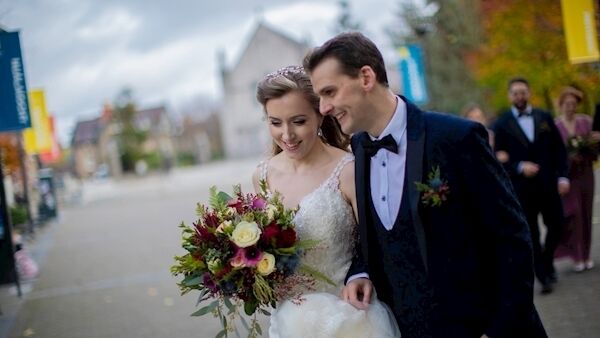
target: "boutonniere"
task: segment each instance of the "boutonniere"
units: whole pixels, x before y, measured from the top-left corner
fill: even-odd
[[[544,121],[540,123],[540,131],[550,131],[550,127],[548,123]]]
[[[427,183],[415,182],[418,191],[422,193],[421,202],[426,206],[430,206],[434,207],[441,206],[443,202],[447,200],[448,195],[450,191],[449,187],[446,181],[442,179],[439,166],[435,166],[432,170],[428,175]]]

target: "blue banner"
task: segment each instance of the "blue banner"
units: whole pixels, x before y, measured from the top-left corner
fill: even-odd
[[[9,131],[25,129],[31,127],[31,123],[28,102],[28,94],[25,79],[25,75],[21,53],[19,34],[18,32],[0,32],[0,131]]]
[[[403,46],[398,49],[399,59],[398,68],[399,68],[403,94],[406,98],[416,104],[423,104],[428,102],[428,96],[422,56],[422,52],[420,46],[413,44]]]

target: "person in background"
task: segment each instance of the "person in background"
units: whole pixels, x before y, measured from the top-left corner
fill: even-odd
[[[494,132],[488,128],[488,120],[486,115],[478,104],[469,104],[464,107],[462,111],[462,116],[467,119],[473,121],[477,122],[481,124],[486,128],[488,133],[490,146],[494,149]]]
[[[487,116],[480,106],[472,103],[465,106],[462,111],[462,116],[467,119],[473,121],[477,122],[483,125],[486,129],[488,133],[490,146],[493,150],[495,147],[495,135],[493,130],[489,128],[489,121]],[[509,157],[507,152],[503,151],[496,151],[495,155],[497,159],[500,163],[504,163],[508,162]]]
[[[597,158],[597,145],[600,138],[600,133],[592,130],[592,120],[589,116],[577,113],[577,109],[583,98],[583,93],[572,87],[565,87],[561,92],[558,99],[559,115],[555,122],[568,151],[569,169],[568,177],[571,183],[571,189],[563,198],[563,204],[566,226],[559,246],[555,254],[555,258],[568,257],[574,261],[574,271],[579,272],[592,268],[594,264],[590,257],[592,233],[592,222],[594,187],[593,163]]]
[[[549,113],[532,107],[529,103],[530,94],[528,81],[523,78],[514,78],[509,81],[507,94],[513,107],[498,118],[494,126],[496,151],[506,151],[510,159],[503,165],[510,176],[530,228],[533,245],[536,276],[542,285],[542,294],[552,293],[557,277],[553,263],[554,253],[560,241],[564,225],[561,196],[568,192],[570,185],[568,178],[566,149],[552,117]],[[540,233],[537,216],[541,213],[547,230],[543,247],[540,241]]]

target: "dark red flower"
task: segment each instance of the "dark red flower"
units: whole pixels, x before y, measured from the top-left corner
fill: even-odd
[[[227,264],[221,270],[215,274],[215,279],[219,280],[232,271],[232,269],[231,265]]]
[[[204,223],[206,226],[215,228],[218,227],[219,223],[219,220],[217,216],[213,213],[207,213],[204,217]]]
[[[273,239],[277,238],[281,231],[279,227],[274,220],[272,223],[271,223],[263,229],[261,237],[261,242],[265,245],[270,246],[268,245],[272,245]]]
[[[204,242],[208,241],[211,242],[215,242],[218,240],[215,234],[210,231],[205,227],[200,224],[196,223],[194,223],[195,228],[196,228],[199,239],[200,242]]]
[[[277,246],[281,248],[286,248],[291,247],[295,244],[296,240],[296,231],[291,228],[287,228],[289,229],[282,230],[276,240],[277,242]]]

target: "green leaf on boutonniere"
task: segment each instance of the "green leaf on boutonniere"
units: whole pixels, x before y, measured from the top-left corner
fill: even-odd
[[[444,201],[446,201],[448,195],[450,191],[446,181],[441,178],[441,171],[439,166],[435,166],[429,173],[427,183],[415,182],[416,187],[417,191],[422,192],[421,198],[422,205],[436,207],[441,206]]]

